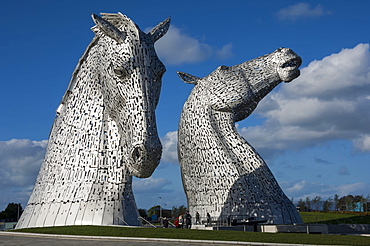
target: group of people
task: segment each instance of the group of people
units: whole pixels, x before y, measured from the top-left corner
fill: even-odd
[[[175,228],[186,229],[191,229],[192,223],[191,218],[192,220],[192,217],[189,212],[188,210],[183,216],[182,214],[175,220],[174,225],[177,227]]]
[[[179,217],[175,219],[174,225],[177,227],[175,228],[186,229],[191,229],[192,223],[192,217],[189,212],[188,210],[186,213],[187,214],[179,215]],[[196,213],[196,217],[195,224],[201,224],[200,217],[200,215],[197,211]],[[207,211],[207,223],[209,226],[211,218],[209,213]]]

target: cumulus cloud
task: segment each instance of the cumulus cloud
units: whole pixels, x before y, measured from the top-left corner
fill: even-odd
[[[143,179],[139,179],[135,178],[133,181],[133,190],[135,194],[149,194],[156,193],[154,194],[161,193],[167,193],[173,191],[165,188],[165,186],[170,185],[171,183],[172,182],[164,178],[158,178],[148,177],[150,178]]]
[[[294,197],[295,200],[300,199],[304,199],[307,197],[312,197],[319,196],[325,199],[331,197],[333,197],[336,193],[340,197],[345,196],[351,194],[355,195],[362,194],[368,194],[368,190],[370,189],[370,185],[366,183],[362,182],[355,183],[349,184],[337,185],[329,184],[331,185],[321,183],[304,181],[304,180],[293,182],[280,182],[281,186],[285,192],[288,197]]]
[[[370,149],[370,134],[364,134],[363,136],[359,136],[358,138],[353,140],[354,144],[354,146],[362,151],[369,151]]]
[[[295,20],[301,18],[313,17],[317,17],[331,14],[331,12],[329,11],[324,10],[324,8],[319,4],[314,7],[311,7],[311,5],[307,3],[303,2],[280,9],[277,13],[277,17],[282,20],[286,19],[291,20]]]
[[[42,163],[45,153],[47,141],[33,141],[26,139],[14,139],[7,141],[1,141],[0,144],[0,166],[2,167],[2,171],[0,174],[0,183],[2,187],[7,186],[20,186],[33,185],[38,172]]]
[[[369,44],[360,44],[351,49],[344,49],[338,53],[328,56],[321,60],[314,61],[301,70],[301,76],[289,84],[285,84],[277,91],[270,93],[260,104],[255,112],[266,119],[263,125],[239,129],[242,135],[251,142],[256,148],[266,152],[282,151],[286,149],[310,147],[315,145],[319,142],[324,142],[334,140],[347,140],[352,141],[355,147],[362,151],[370,151],[370,115],[368,111],[370,103],[370,59]]]
[[[197,39],[192,37],[185,33],[179,28],[173,25],[172,24],[166,35],[159,40],[155,43],[156,52],[158,53],[159,58],[163,60],[167,64],[171,64],[175,65],[196,63],[204,60],[212,58],[221,59],[227,59],[233,56],[232,49],[232,44],[227,44],[220,48],[215,48],[208,44],[204,43]]]
[[[216,57],[222,60],[225,60],[231,58],[233,55],[234,57],[232,50],[232,44],[228,44],[224,45],[221,49],[217,50],[216,51]]]
[[[289,183],[291,182],[280,182],[281,186],[286,193],[287,197],[301,198],[318,196],[327,197],[331,196],[336,193],[330,185],[314,182],[310,182],[303,180],[295,182]]]
[[[5,208],[7,204],[12,202],[25,204],[27,201],[30,195],[45,154],[47,142],[46,140],[40,141],[33,141],[26,139],[14,139],[7,141],[0,141],[0,165],[1,169],[0,176],[0,191],[2,195],[0,206]]]
[[[178,163],[177,146],[177,131],[171,131],[173,132],[168,132],[161,140],[163,148],[162,158],[161,161],[167,163]]]

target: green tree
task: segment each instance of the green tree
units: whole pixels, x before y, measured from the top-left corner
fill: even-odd
[[[354,211],[356,207],[356,203],[355,198],[353,195],[346,195],[348,196],[344,196],[340,198],[339,198],[338,202],[339,206],[339,210],[344,211]]]
[[[316,208],[316,212],[320,211],[319,210],[320,204],[319,204],[321,200],[321,197],[320,196],[316,196],[312,199],[312,203]]]
[[[149,217],[151,217],[153,215],[157,215],[157,211],[160,210],[160,205],[156,205],[152,207],[147,211],[148,218]]]
[[[341,196],[338,200],[337,206],[339,211],[346,211],[347,207],[346,209],[346,203],[345,198],[346,198],[344,195],[342,198]]]
[[[146,219],[147,217],[147,213],[145,209],[138,209],[140,216]]]
[[[307,197],[306,198],[306,203],[307,211],[309,211],[310,213],[311,209],[311,201],[309,196]]]
[[[335,210],[336,211],[338,211],[340,209],[339,204],[339,197],[336,193],[334,196]]]
[[[306,211],[307,207],[306,208],[306,203],[301,197],[300,200],[298,202],[297,206],[299,207],[299,211],[304,212],[302,211]]]
[[[178,206],[180,207],[173,206],[172,209],[172,216],[175,216],[176,217],[180,215],[181,214],[185,214],[187,210],[187,207],[183,205]]]
[[[23,212],[23,209],[20,203],[19,204],[13,203],[9,203],[4,211],[0,212],[0,220],[7,219],[5,220],[17,221]]]
[[[334,200],[330,197],[324,201],[323,206],[323,211],[326,212],[330,211],[333,201]]]
[[[356,206],[356,204],[355,199],[353,195],[349,195],[345,196],[346,211],[354,211]]]

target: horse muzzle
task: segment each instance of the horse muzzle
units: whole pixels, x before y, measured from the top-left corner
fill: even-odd
[[[162,153],[162,146],[158,137],[154,139],[151,139],[145,143],[135,143],[131,149],[129,157],[130,162],[129,167],[132,175],[141,178],[146,178],[150,177],[156,168],[159,164]]]

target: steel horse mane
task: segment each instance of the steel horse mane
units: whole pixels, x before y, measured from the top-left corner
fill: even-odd
[[[272,224],[281,224],[302,223],[301,218],[292,203],[283,192],[266,164],[256,151],[237,133],[235,122],[242,120],[249,116],[256,107],[260,100],[282,81],[289,82],[300,75],[298,69],[302,59],[289,49],[281,48],[274,52],[241,64],[229,67],[221,66],[206,77],[200,78],[182,72],[178,72],[181,79],[187,83],[196,84],[183,108],[178,130],[178,152],[184,189],[187,197],[188,205],[191,214],[199,212],[203,218],[209,212],[213,220],[237,221],[252,218],[256,221],[265,221]]]
[[[109,225],[118,224],[139,225],[138,212],[132,191],[132,175],[143,178],[150,176],[159,163],[162,147],[157,132],[155,111],[159,98],[162,76],[165,71],[165,67],[158,58],[154,49],[154,43],[166,33],[169,27],[169,18],[157,25],[147,34],[143,32],[126,15],[119,14],[103,14],[103,18],[93,14],[92,18],[96,25],[92,29],[96,34],[79,61],[67,90],[57,111],[57,115],[50,134],[46,155],[42,165],[33,191],[26,208],[18,223],[17,228],[75,225]]]

